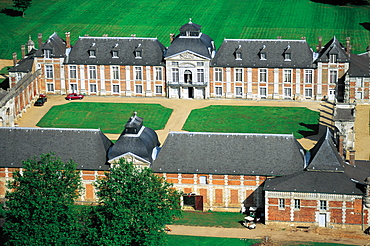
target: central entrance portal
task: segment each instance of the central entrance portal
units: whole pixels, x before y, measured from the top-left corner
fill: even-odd
[[[184,79],[185,83],[193,84],[192,83],[192,72],[189,70],[185,70],[184,75]]]
[[[194,88],[192,87],[188,87],[188,98],[194,98]]]

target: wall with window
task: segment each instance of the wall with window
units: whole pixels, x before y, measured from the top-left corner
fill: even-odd
[[[283,192],[265,191],[265,218],[266,224],[282,223],[287,225],[302,226],[313,226],[346,228],[355,227],[361,227],[361,223],[368,224],[370,221],[368,210],[362,208],[362,197],[357,195],[352,196],[350,195],[313,193]]]

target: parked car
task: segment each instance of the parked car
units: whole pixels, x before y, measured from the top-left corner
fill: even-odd
[[[41,97],[39,98],[38,98],[36,102],[35,101],[34,106],[43,106],[46,100],[44,100],[46,99]]]
[[[46,94],[41,94],[40,93],[39,98],[44,98],[44,102],[48,101],[47,100],[47,98]]]
[[[80,99],[80,100],[84,98],[84,95],[79,94],[75,93],[70,93],[72,94],[68,94],[65,98],[67,100],[71,100]]]

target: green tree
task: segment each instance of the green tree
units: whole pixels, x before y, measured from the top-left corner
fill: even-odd
[[[4,231],[9,237],[8,245],[73,245],[80,244],[80,234],[83,228],[79,222],[74,202],[82,189],[81,184],[81,179],[75,163],[71,161],[65,163],[52,154],[42,154],[38,159],[36,156],[23,162],[23,168],[22,172],[16,170],[13,174],[13,180],[7,182],[7,188],[12,189],[6,193],[5,213],[6,215],[6,221],[4,225]]]
[[[22,16],[24,19],[25,15],[25,11],[31,6],[32,2],[32,0],[13,0],[13,7],[17,8],[22,10]]]
[[[96,184],[99,205],[95,207],[95,213],[90,225],[90,241],[91,245],[161,245],[165,244],[165,233],[164,229],[165,225],[172,222],[174,218],[181,216],[180,203],[180,193],[173,188],[171,184],[165,182],[163,178],[156,176],[151,169],[147,168],[140,169],[120,158],[119,163],[115,164],[103,179],[98,180]]]

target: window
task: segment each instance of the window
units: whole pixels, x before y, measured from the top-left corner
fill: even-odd
[[[291,97],[291,88],[284,88],[284,97],[289,98]]]
[[[142,80],[142,67],[135,67],[135,80]]]
[[[112,87],[113,93],[119,93],[120,90],[119,85],[113,85]]]
[[[222,96],[222,87],[220,86],[216,86],[215,89],[216,96]]]
[[[96,50],[89,50],[89,57],[91,58],[95,58],[96,56]]]
[[[52,83],[48,83],[46,84],[47,88],[47,91],[50,92],[54,92],[54,84]]]
[[[44,52],[44,58],[51,58],[51,50],[47,49],[45,49]]]
[[[300,209],[300,199],[295,199],[294,202],[294,208],[296,209]]]
[[[279,198],[279,208],[281,209],[285,208],[285,199]]]
[[[179,69],[175,68],[173,68],[172,71],[172,78],[173,82],[179,82]]]
[[[162,68],[160,67],[156,67],[155,70],[155,80],[159,81],[162,80]]]
[[[260,87],[259,91],[261,99],[262,98],[266,98],[267,94],[267,88],[265,87]]]
[[[320,210],[327,210],[327,201],[323,200],[320,200]]]
[[[197,62],[197,66],[204,66],[204,62]]]
[[[305,70],[305,73],[304,82],[308,84],[312,84],[313,80],[313,70]]]
[[[364,86],[363,81],[363,79],[361,78],[356,78],[356,87],[362,88]]]
[[[215,68],[215,81],[217,82],[221,82],[222,80],[222,69],[220,68]]]
[[[96,79],[96,67],[94,66],[89,66],[89,79]]]
[[[95,84],[90,84],[90,92],[92,93],[96,93],[97,91],[97,85]]]
[[[235,81],[240,82],[242,81],[242,69],[237,69],[239,68],[235,69]]]
[[[137,50],[136,52],[135,50],[135,58],[137,59],[141,59],[142,57],[142,51],[141,50]]]
[[[287,61],[291,61],[291,53],[284,53],[284,60]]]
[[[242,97],[243,95],[243,91],[241,86],[237,86],[236,88],[235,86],[235,93],[236,97]]]
[[[207,184],[207,177],[205,176],[200,176],[199,181],[200,184]]]
[[[311,98],[312,96],[312,89],[305,89],[305,97],[307,98]]]
[[[329,82],[332,83],[337,83],[337,72],[336,70],[332,70],[330,71],[330,75]]]
[[[336,63],[337,61],[337,54],[330,54],[329,57],[329,63]]]
[[[46,78],[53,78],[53,66],[51,65],[45,65],[46,74]]]
[[[292,81],[292,71],[290,70],[284,70],[284,74],[283,81],[285,83],[291,83]]]
[[[204,69],[197,69],[197,82],[204,82]]]
[[[135,93],[140,94],[142,93],[142,85],[135,85]]]
[[[158,85],[156,85],[155,88],[155,93],[158,94],[162,94],[162,86]]]
[[[69,66],[69,74],[71,79],[76,79],[77,77],[77,67],[75,66]]]
[[[267,82],[267,69],[260,69],[259,72],[259,80],[260,78],[259,82]]]
[[[260,55],[260,60],[266,60],[267,58],[267,54],[265,52],[261,52]]]
[[[172,62],[173,67],[174,66],[178,66],[180,64],[177,62]]]
[[[112,69],[112,76],[114,80],[119,80],[119,67],[117,66],[113,66]]]
[[[17,78],[17,82],[18,81],[22,79],[22,73],[18,73],[16,74]]]
[[[118,58],[118,51],[112,51],[112,58]]]
[[[241,52],[236,52],[235,55],[235,59],[238,60],[242,60],[242,56]]]

